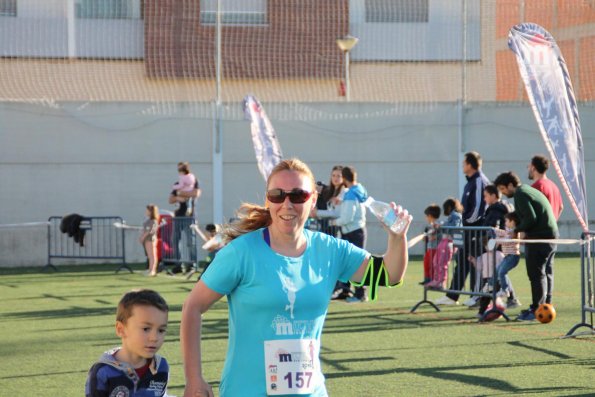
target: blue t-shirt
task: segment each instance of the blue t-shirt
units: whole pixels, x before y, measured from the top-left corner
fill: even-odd
[[[287,339],[313,339],[320,343],[320,337],[331,296],[337,280],[348,281],[369,254],[365,251],[344,240],[339,240],[326,234],[304,230],[307,241],[307,248],[301,257],[287,257],[274,252],[263,239],[263,228],[236,238],[220,251],[201,279],[212,290],[227,296],[229,308],[229,331],[228,350],[220,387],[220,396],[267,396],[266,385],[264,341]],[[322,382],[311,396],[327,396],[326,390]],[[316,356],[317,370],[321,369]]]

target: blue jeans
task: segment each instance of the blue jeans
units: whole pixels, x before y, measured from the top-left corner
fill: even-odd
[[[507,274],[513,269],[517,266],[520,260],[520,255],[509,254],[504,257],[502,261],[499,265],[497,269],[498,278],[500,285],[501,290],[510,293],[513,291],[512,286],[510,279]]]

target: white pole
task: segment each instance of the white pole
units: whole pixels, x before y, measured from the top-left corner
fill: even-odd
[[[67,31],[67,45],[68,57],[73,60],[76,56],[75,16],[75,0],[67,0],[66,5]]]
[[[458,141],[458,165],[457,163],[459,179],[459,197],[462,196],[466,180],[462,172],[462,164],[464,157],[465,149],[464,129],[466,105],[466,70],[467,48],[467,5],[466,0],[462,0],[462,54],[461,77],[461,97],[459,101],[459,118]]]
[[[221,88],[221,35],[222,31],[221,26],[221,0],[217,0],[216,25],[216,95],[215,114],[213,134],[213,221],[218,224],[223,223],[223,190],[222,186],[223,174],[221,123],[222,113]]]

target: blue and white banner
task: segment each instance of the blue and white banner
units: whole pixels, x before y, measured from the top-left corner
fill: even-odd
[[[251,134],[257,162],[259,170],[266,182],[272,170],[283,158],[282,151],[273,127],[258,99],[251,95],[249,95],[244,98],[243,104],[244,108],[245,118],[251,122]]]
[[[508,44],[510,49],[515,53],[520,72],[541,134],[565,193],[584,231],[588,231],[587,201],[583,143],[576,101],[566,64],[552,35],[539,25],[531,23],[524,23],[515,26],[510,30]]]

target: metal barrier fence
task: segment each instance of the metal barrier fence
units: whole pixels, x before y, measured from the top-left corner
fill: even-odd
[[[122,262],[116,271],[117,274],[122,268],[128,269],[132,274],[132,269],[126,264],[124,230],[113,226],[114,222],[118,222],[123,223],[123,218],[115,216],[83,217],[78,228],[81,231],[82,241],[78,242],[71,236],[61,231],[62,216],[53,216],[48,219],[48,261],[45,269],[50,268],[57,270],[56,266],[51,261],[56,258],[73,258],[88,259],[117,260]]]
[[[202,243],[197,243],[197,236],[192,230],[191,225],[196,225],[196,220],[192,217],[173,217],[166,215],[162,215],[161,218],[166,223],[159,229],[158,238],[158,255],[159,263],[166,266],[168,264],[188,264],[194,268],[197,268],[198,248]],[[171,269],[166,268],[167,271],[171,273]]]
[[[435,255],[445,255],[450,250],[450,258],[443,258],[445,275],[433,286],[424,285],[423,292],[423,299],[414,305],[409,312],[414,313],[421,305],[428,304],[438,312],[440,309],[436,304],[428,299],[428,292],[432,291],[444,293],[456,302],[460,295],[487,299],[494,303],[496,299],[498,280],[496,268],[496,250],[488,252],[486,246],[489,239],[495,237],[491,227],[451,227],[445,226],[438,229],[434,235],[438,244],[448,244],[449,246],[438,247]],[[501,315],[506,321],[511,319],[493,303],[480,317],[479,321],[484,321],[489,317]],[[474,258],[477,265],[473,264],[469,257]],[[478,260],[483,254],[487,254],[482,260]]]
[[[583,327],[589,328],[589,334],[595,334],[595,325],[594,321],[595,309],[595,248],[592,240],[595,235],[595,231],[591,231],[582,234],[582,240],[589,240],[581,246],[581,322],[576,324],[567,332],[566,337],[575,336],[574,332]]]

